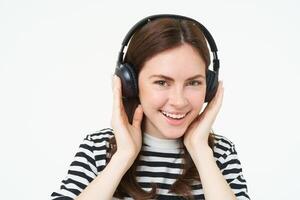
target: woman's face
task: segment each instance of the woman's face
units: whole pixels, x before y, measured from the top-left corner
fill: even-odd
[[[138,81],[139,87],[139,97],[144,113],[144,131],[153,136],[166,139],[174,139],[183,136],[189,125],[201,111],[205,98],[206,88],[205,67],[205,63],[196,50],[191,46],[187,44],[180,45],[181,46],[168,50],[162,52],[148,60],[145,64],[140,72]]]

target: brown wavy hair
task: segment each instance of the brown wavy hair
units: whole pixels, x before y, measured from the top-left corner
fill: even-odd
[[[185,44],[191,45],[199,54],[205,63],[207,72],[210,62],[210,55],[206,40],[200,28],[192,22],[188,20],[168,18],[161,18],[149,22],[138,30],[133,36],[130,41],[124,61],[132,66],[138,76],[146,61],[159,53],[179,46]],[[156,197],[157,184],[153,183],[152,188],[149,192],[143,190],[136,180],[136,170],[140,153],[136,160],[122,178],[114,194],[115,197],[122,198],[128,195],[139,200],[152,199]],[[188,199],[194,199],[191,190],[191,183],[195,180],[201,182],[198,172],[186,148],[184,146],[182,157],[184,160],[184,165],[183,172],[170,188],[170,192],[175,193]],[[138,104],[140,103],[138,97],[137,99],[123,100],[123,102],[130,124],[132,121],[134,111]],[[116,152],[117,148],[115,137],[111,138],[108,151],[110,156],[108,156],[107,160],[109,163],[111,156]],[[213,149],[214,142],[213,133],[209,133],[208,143],[211,149]],[[142,126],[142,133],[144,130],[144,121],[145,117],[143,117]]]

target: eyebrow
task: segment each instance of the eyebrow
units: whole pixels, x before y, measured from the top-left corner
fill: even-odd
[[[148,78],[156,78],[154,77],[158,78],[162,78],[167,80],[174,81],[174,79],[170,77],[160,74],[156,75],[152,75]],[[198,78],[206,79],[204,75],[200,74],[198,74],[196,75],[191,77],[186,80],[190,80]]]

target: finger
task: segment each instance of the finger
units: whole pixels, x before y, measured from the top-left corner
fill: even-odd
[[[220,81],[217,92],[215,101],[216,101],[215,103],[217,107],[220,107],[222,103],[223,99],[224,92],[223,81]]]
[[[113,102],[114,108],[118,109],[120,108],[121,92],[121,83],[120,78],[116,75],[114,75],[113,80]]]
[[[114,75],[113,80],[113,120],[114,120],[118,121],[123,119],[124,111],[124,109],[122,101],[122,97],[121,82],[120,78],[116,75]]]
[[[134,127],[138,129],[141,128],[141,123],[143,116],[143,110],[141,105],[138,105],[138,106],[135,111],[134,114],[132,124]]]
[[[219,81],[218,87],[214,98],[213,97],[212,101],[216,101],[215,102],[219,100],[221,94],[223,89],[224,89],[223,86],[223,81]]]

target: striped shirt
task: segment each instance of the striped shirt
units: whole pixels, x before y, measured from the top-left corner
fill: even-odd
[[[181,156],[183,153],[183,145],[181,140],[169,140],[157,138],[143,132],[143,143],[137,167],[137,181],[142,188],[148,192],[151,188],[150,183],[157,183],[158,187],[156,191],[158,195],[159,200],[171,200],[184,199],[173,193],[168,193],[171,186],[182,172],[183,166],[183,159]],[[107,150],[109,146],[108,140],[113,136],[113,131],[110,127],[86,136],[79,148],[73,161],[70,166],[66,177],[62,180],[60,188],[51,194],[51,200],[71,200],[78,196],[93,179],[105,168],[106,164]],[[229,185],[239,200],[249,200],[247,185],[242,173],[242,168],[233,143],[225,137],[220,135],[214,134],[215,142],[213,150],[216,163]],[[205,199],[201,182],[195,181],[191,186],[193,196],[197,199]],[[133,199],[129,197],[123,199]]]

